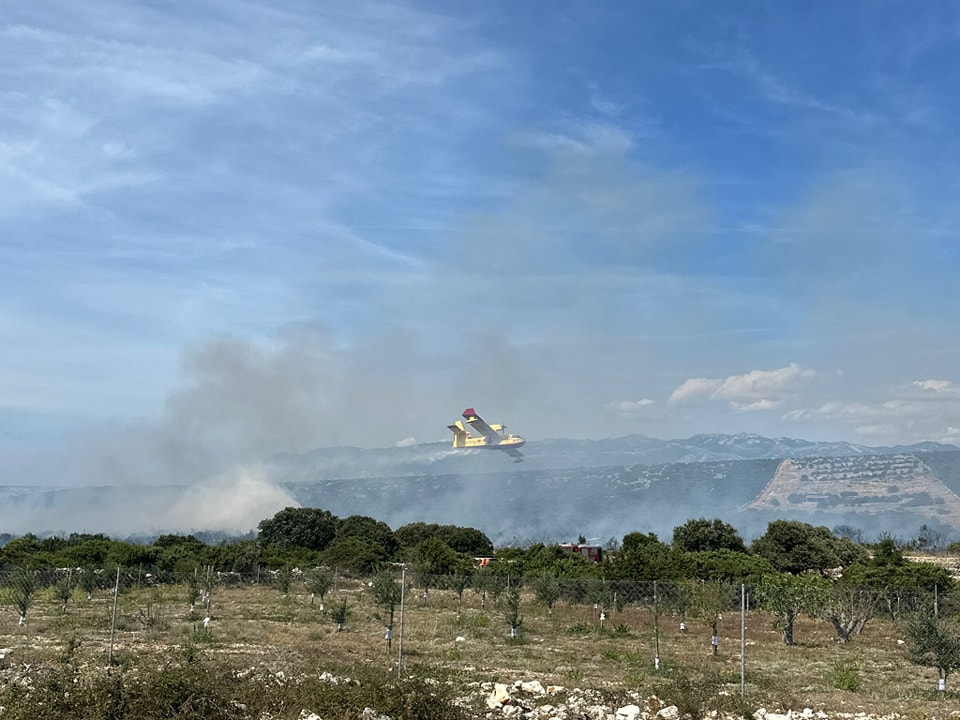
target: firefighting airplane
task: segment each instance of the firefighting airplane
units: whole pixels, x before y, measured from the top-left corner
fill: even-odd
[[[506,430],[506,426],[499,424],[488,425],[485,421],[478,416],[473,408],[466,408],[462,414],[467,424],[475,428],[482,436],[473,438],[461,420],[447,427],[454,433],[453,448],[489,448],[503,451],[515,458],[514,462],[521,462],[524,458],[523,454],[517,449],[525,444],[525,439],[518,435],[501,433]]]

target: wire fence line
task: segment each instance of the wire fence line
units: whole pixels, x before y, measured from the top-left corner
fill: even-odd
[[[527,604],[591,606],[600,611],[619,611],[629,607],[659,608],[662,612],[683,615],[740,608],[742,593],[745,597],[747,609],[758,609],[765,594],[775,590],[760,585],[704,581],[645,581],[613,580],[593,577],[513,576],[507,574],[437,575],[413,572],[405,573],[406,590],[412,599],[425,600],[438,591],[454,595],[459,604],[498,602],[505,594],[517,589]],[[0,605],[68,604],[73,600],[109,591],[121,594],[135,588],[161,588],[176,593],[176,587],[194,604],[206,602],[220,589],[250,586],[271,586],[282,592],[322,595],[347,587],[360,592],[371,586],[374,576],[340,572],[335,568],[259,570],[244,573],[215,571],[212,567],[198,567],[192,572],[149,572],[140,567],[101,569],[80,568],[47,570],[19,569],[0,571]],[[927,608],[936,614],[960,612],[960,600],[950,588],[882,587],[833,583],[824,586],[823,602],[833,599],[859,604],[862,612],[896,619],[899,615]],[[388,570],[399,583],[401,567]]]
[[[665,626],[670,617],[674,635],[699,627],[709,634],[713,655],[717,654],[721,635],[732,641],[739,625],[741,686],[743,692],[746,657],[745,617],[759,609],[776,624],[792,610],[832,622],[840,639],[847,640],[874,616],[896,621],[918,611],[928,615],[959,614],[960,604],[951,588],[870,587],[813,579],[814,594],[795,597],[792,605],[777,595],[784,585],[740,584],[715,581],[627,581],[592,577],[514,576],[483,571],[468,575],[436,575],[410,570],[405,566],[393,566],[375,575],[342,574],[335,568],[259,570],[247,573],[219,572],[208,566],[189,572],[146,572],[142,567],[128,568],[35,570],[19,569],[0,571],[0,645],[30,635],[32,616],[74,618],[71,629],[74,636],[101,642],[111,663],[118,633],[159,630],[187,623],[194,639],[209,639],[207,624],[228,606],[251,602],[243,615],[265,611],[264,599],[275,591],[293,605],[314,605],[315,595],[320,597],[313,612],[322,612],[342,630],[348,607],[367,606],[368,621],[383,622],[388,652],[394,637],[394,610],[398,611],[396,671],[403,667],[404,605],[426,611],[456,608],[458,622],[463,610],[500,616],[510,624],[510,637],[515,639],[524,614],[554,616],[554,605],[565,605],[574,613],[572,630],[605,633],[623,641],[642,626],[650,636],[642,635],[657,669],[670,635]],[[324,610],[324,597],[336,599]]]

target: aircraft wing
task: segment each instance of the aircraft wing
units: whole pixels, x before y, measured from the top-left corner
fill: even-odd
[[[472,408],[468,408],[462,413],[466,421],[472,426],[484,437],[490,445],[495,445],[499,443],[502,438],[502,436],[487,424],[483,419],[478,416]]]
[[[519,462],[524,460],[524,455],[518,450],[514,448],[510,447],[503,447],[498,448],[515,458],[515,462]]]

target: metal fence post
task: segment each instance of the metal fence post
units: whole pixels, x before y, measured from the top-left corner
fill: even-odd
[[[741,584],[741,607],[740,611],[741,619],[741,631],[740,674],[740,685],[741,699],[745,694],[745,621],[746,601],[745,584]]]
[[[401,574],[401,587],[400,610],[399,624],[398,645],[398,658],[397,665],[398,679],[400,678],[402,665],[402,649],[403,639],[404,617],[405,591],[405,564],[403,564]]]
[[[120,567],[118,564],[114,592],[114,599],[112,612],[110,636],[110,642],[108,654],[108,664],[112,664],[114,643],[116,624],[116,619],[119,590]]]

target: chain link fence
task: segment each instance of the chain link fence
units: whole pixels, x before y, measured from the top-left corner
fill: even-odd
[[[102,569],[14,570],[0,571],[0,608],[15,611],[17,624],[24,624],[31,608],[67,612],[72,604],[118,594],[121,598],[132,590],[157,589],[170,603],[174,597],[189,604],[192,610],[209,609],[219,590],[271,587],[286,595],[291,592],[320,597],[347,587],[360,590],[372,586],[372,577],[340,572],[335,568],[259,570],[245,573],[216,571],[207,566],[190,573],[153,573],[140,568],[113,568]],[[679,617],[706,617],[716,613],[739,611],[743,595],[747,610],[759,608],[764,598],[763,586],[693,581],[672,582],[608,580],[600,578],[559,578],[546,575],[527,577],[482,572],[462,576],[425,574],[411,569],[403,572],[407,597],[422,602],[439,591],[455,598],[460,606],[498,604],[509,590],[518,588],[526,606],[537,604],[551,608],[556,604],[589,607],[607,614],[637,607]],[[958,594],[947,588],[868,587],[826,582],[819,602],[868,618],[882,616],[895,620],[908,613],[925,609],[936,614],[958,612]],[[400,579],[403,568],[395,566],[385,571]],[[774,584],[767,594],[778,590]]]

